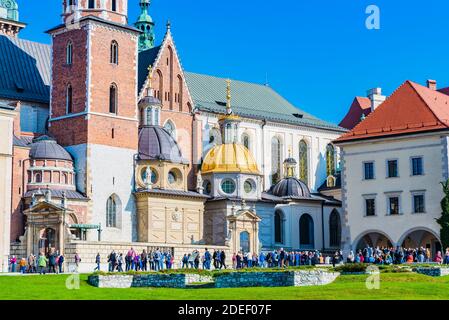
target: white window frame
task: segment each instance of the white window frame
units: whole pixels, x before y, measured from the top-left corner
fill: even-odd
[[[362,180],[364,181],[368,181],[375,180],[376,178],[376,171],[375,166],[375,162],[374,160],[372,161],[363,161],[362,164]],[[371,179],[366,179],[365,170],[365,165],[369,163],[372,163],[373,165],[373,178]]]
[[[410,191],[411,195],[411,209],[412,209],[411,213],[414,214],[423,214],[427,213],[426,208],[426,195],[425,197],[426,190],[412,190],[414,191]],[[415,196],[423,196],[423,200],[424,210],[423,212],[416,212],[415,204],[414,199]]]
[[[397,216],[395,215],[390,214],[390,198],[398,198],[398,204],[399,208],[398,213],[397,215],[399,216],[403,215],[402,198],[401,196],[402,192],[403,191],[398,191],[394,192],[385,192],[386,198],[386,215],[389,216]]]
[[[400,178],[399,163],[399,159],[397,158],[392,158],[390,159],[386,159],[386,163],[385,161],[386,167],[386,175],[385,175],[387,179],[391,179]],[[388,166],[389,161],[396,161],[397,165],[397,176],[395,177],[390,177],[389,174],[389,164]]]
[[[413,177],[418,177],[423,176],[425,175],[424,164],[424,156],[420,155],[416,155],[418,156],[411,156],[410,159],[410,176]],[[413,160],[418,158],[422,160],[421,161],[422,173],[417,175],[413,174]]]
[[[366,217],[376,217],[377,215],[377,202],[376,200],[377,194],[365,194],[367,195],[362,195],[363,199],[363,205],[364,209],[363,216]],[[369,200],[374,200],[374,215],[371,216],[367,215],[367,205],[366,201]]]

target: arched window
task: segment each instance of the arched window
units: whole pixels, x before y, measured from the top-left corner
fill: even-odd
[[[330,247],[340,247],[341,243],[341,222],[339,213],[334,209],[331,213],[331,214],[329,218],[329,235],[330,233],[329,243]]]
[[[303,181],[304,183],[308,184],[308,148],[307,143],[303,140],[302,139],[299,143],[299,179]]]
[[[88,8],[90,9],[94,9],[95,7],[95,0],[89,0],[88,3]]]
[[[182,113],[183,109],[182,105],[183,101],[182,97],[183,95],[183,81],[181,76],[179,74],[178,77],[178,84],[179,88],[178,99],[179,109]]]
[[[112,40],[111,46],[110,59],[110,63],[114,64],[118,64],[118,47],[118,43],[114,40],[113,42]]]
[[[110,228],[116,228],[117,226],[117,216],[119,212],[120,208],[120,201],[118,197],[119,196],[113,195],[108,198],[107,202],[106,213],[106,226]]]
[[[272,138],[271,149],[271,156],[272,162],[271,160],[272,168],[272,183],[273,185],[277,183],[281,178],[281,171],[282,163],[281,165],[282,157],[281,152],[282,147],[280,139],[278,137],[274,137]]]
[[[66,114],[69,114],[73,112],[73,96],[72,87],[70,83],[67,87],[66,92]]]
[[[313,248],[314,244],[314,225],[313,220],[311,216],[307,214],[303,214],[300,219],[299,223],[300,235],[300,245],[301,247],[305,246]]]
[[[66,63],[67,65],[71,65],[73,61],[73,45],[71,41],[69,41],[66,47]]]
[[[275,243],[279,243],[279,244],[283,243],[283,216],[282,212],[276,210],[275,215],[274,223],[275,227]]]
[[[110,0],[112,1],[111,4],[111,10],[115,12],[117,11],[117,4],[116,0]]]
[[[68,176],[66,172],[65,174],[64,172],[63,177],[62,183],[64,184],[68,184]]]
[[[42,177],[41,173],[36,173],[35,176],[35,183],[42,183]]]
[[[248,134],[244,133],[242,136],[242,143],[249,151],[250,149],[250,136]]]
[[[110,88],[109,103],[109,112],[112,113],[117,114],[117,108],[118,92],[117,88],[115,84],[111,84]]]
[[[209,144],[214,144],[218,145],[221,144],[221,135],[220,131],[216,128],[211,128],[209,132]]]
[[[162,102],[162,97],[164,93],[163,79],[163,75],[162,73],[158,68],[157,73],[159,80],[159,86],[157,94],[157,98]]]
[[[335,171],[335,150],[333,145],[332,144],[328,144],[326,148],[326,168],[327,176],[334,175]]]
[[[172,121],[171,120],[167,120],[164,126],[164,128],[175,140],[176,138],[176,132],[175,127]]]

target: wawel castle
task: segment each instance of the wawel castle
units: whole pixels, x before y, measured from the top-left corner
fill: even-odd
[[[175,33],[168,22],[162,41],[156,41],[149,0],[61,0],[61,23],[46,31],[51,40],[51,45],[21,39],[20,31],[27,26],[20,20],[18,3],[14,0],[0,0],[0,263],[6,272],[8,257],[60,251],[70,266],[77,251],[82,259],[81,269],[90,270],[97,252],[105,256],[111,251],[163,249],[173,253],[177,262],[186,253],[206,248],[225,250],[229,259],[237,251],[256,253],[273,249],[334,251],[338,249],[353,250],[366,246],[424,246],[433,251],[440,250],[439,228],[434,219],[440,216],[439,203],[443,196],[439,183],[447,179],[449,170],[449,101],[448,90],[437,90],[434,80],[424,86],[407,81],[387,99],[378,88],[369,91],[367,97],[356,97],[340,126],[326,122],[291,104],[270,86],[197,73],[182,67],[174,39]],[[139,17],[128,17],[128,5],[141,6]]]

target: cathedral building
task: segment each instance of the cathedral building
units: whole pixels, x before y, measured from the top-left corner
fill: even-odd
[[[154,29],[155,24],[150,15],[150,0],[132,1],[142,9],[134,24],[129,24],[127,0],[62,0],[62,23],[48,30],[52,43],[48,45],[20,39],[20,31],[26,25],[19,21],[19,8],[15,0],[0,1],[0,73],[9,75],[0,79],[0,128],[2,136],[9,137],[0,153],[0,176],[7,181],[0,221],[6,224],[5,236],[0,239],[3,261],[8,254],[23,256],[57,250],[65,254],[69,266],[76,251],[81,255],[86,271],[94,263],[95,251],[105,256],[113,249],[122,252],[132,246],[137,250],[150,250],[157,247],[172,251],[177,261],[186,253],[208,247],[227,251],[229,259],[236,251],[255,252],[277,248],[333,250],[340,247],[342,223],[339,160],[339,149],[331,143],[347,130],[322,120],[294,106],[269,86],[188,72],[183,69],[169,22],[161,43],[157,44]]]

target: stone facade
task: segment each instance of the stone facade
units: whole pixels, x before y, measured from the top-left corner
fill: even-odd
[[[174,258],[174,263],[173,268],[178,269],[182,267],[181,261],[185,253],[186,254],[190,254],[195,250],[197,250],[201,256],[204,254],[206,246],[181,244],[172,246],[162,243],[143,243],[139,242],[135,243],[115,242],[98,242],[72,241],[65,246],[65,253],[66,271],[75,271],[74,259],[75,255],[77,251],[81,259],[81,263],[78,269],[79,272],[92,272],[96,266],[95,262],[95,258],[98,252],[101,257],[101,270],[108,271],[107,257],[114,249],[116,253],[122,253],[125,255],[131,247],[138,253],[141,253],[145,249],[147,253],[158,248],[162,251],[167,251],[171,252]],[[228,247],[220,246],[207,246],[208,249],[211,253],[214,250],[224,250],[226,255],[226,263],[228,267],[232,265],[232,253]]]
[[[13,141],[13,122],[15,114],[14,108],[0,106],[0,130],[1,134],[0,145],[0,271],[8,271],[8,258],[10,250],[9,244],[10,240],[11,214],[11,183],[12,171]]]
[[[145,242],[180,244],[187,244],[204,242],[203,233],[203,224],[204,206],[205,198],[191,198],[182,196],[164,195],[153,195],[150,193],[140,193],[136,195],[137,203],[137,213],[138,241]]]

